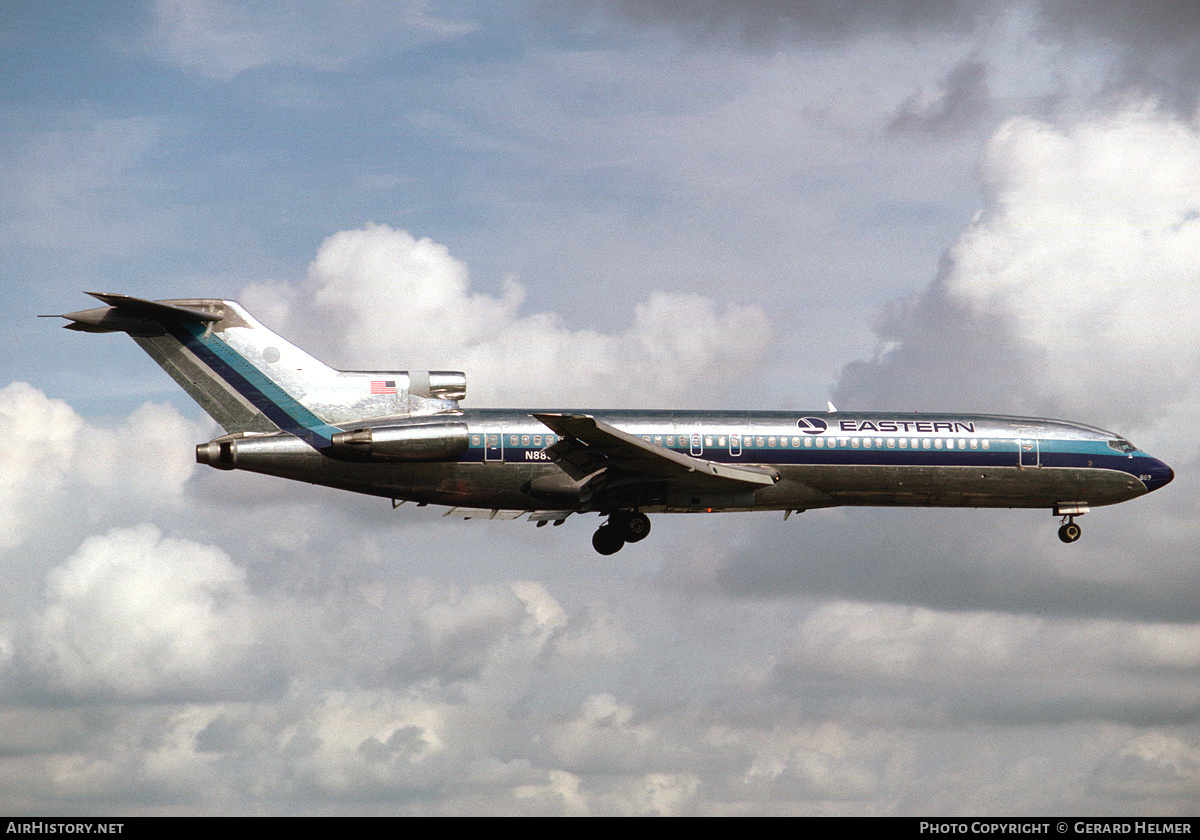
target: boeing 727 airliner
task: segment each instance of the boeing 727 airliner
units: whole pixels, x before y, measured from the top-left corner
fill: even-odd
[[[1057,420],[978,415],[839,412],[535,411],[460,408],[466,389],[464,373],[445,371],[337,371],[267,330],[235,301],[208,299],[150,301],[122,295],[92,293],[107,306],[66,314],[68,330],[128,333],[227,433],[196,448],[197,462],[226,470],[240,469],[393,499],[448,506],[452,515],[561,523],[573,513],[596,512],[606,519],[592,537],[597,552],[610,555],[650,533],[649,513],[772,510],[790,513],[840,505],[1047,508],[1062,519],[1059,538],[1073,543],[1082,533],[1074,518],[1097,506],[1120,503],[1163,487],[1175,477],[1171,468],[1110,431]]]

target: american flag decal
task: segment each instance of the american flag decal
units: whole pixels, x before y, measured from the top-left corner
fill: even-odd
[[[394,380],[372,380],[370,384],[370,393],[374,395],[383,394],[396,394],[396,386]]]

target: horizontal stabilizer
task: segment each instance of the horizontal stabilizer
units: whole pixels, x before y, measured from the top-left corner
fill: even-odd
[[[150,335],[163,334],[161,324],[169,322],[191,322],[210,323],[220,321],[224,316],[198,309],[142,299],[126,295],[89,292],[88,294],[109,305],[108,306],[69,313],[61,316],[70,321],[65,328],[85,332],[127,332],[134,335]]]

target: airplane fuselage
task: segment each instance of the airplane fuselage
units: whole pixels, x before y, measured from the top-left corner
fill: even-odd
[[[592,536],[595,550],[608,555],[650,533],[649,513],[766,510],[794,511],[842,505],[1049,508],[1065,519],[1058,536],[1071,543],[1081,535],[1073,517],[1159,489],[1174,478],[1170,468],[1109,431],[1064,421],[980,415],[831,412],[734,412],[609,410],[566,412],[460,408],[467,390],[464,373],[453,371],[344,371],[331,368],[266,328],[234,301],[214,299],[146,300],[123,295],[93,294],[107,306],[66,314],[69,329],[92,333],[127,332],[227,433],[196,448],[197,461],[222,469],[239,469],[403,501],[447,506],[461,515],[510,518],[527,513],[537,524],[560,523],[573,513],[596,512],[608,518]]]
[[[1119,436],[1096,428],[1054,420],[977,415],[868,413],[726,412],[591,410],[583,412],[656,446],[717,463],[765,467],[777,472],[780,480],[749,493],[696,495],[640,484],[619,505],[648,512],[681,512],[747,510],[799,510],[840,505],[875,505],[1040,508],[1080,502],[1096,507],[1128,500],[1165,484],[1173,475],[1167,465],[1133,448]],[[545,450],[560,439],[528,410],[481,410],[455,411],[444,418],[466,425],[468,448],[451,458],[432,461],[362,461],[327,457],[298,441],[245,439],[230,466],[400,500],[456,507],[515,510],[605,510],[613,501],[592,506],[587,499],[573,497],[570,481],[556,486],[550,479],[562,473]]]

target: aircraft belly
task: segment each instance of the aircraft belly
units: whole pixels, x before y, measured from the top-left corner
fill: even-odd
[[[466,463],[431,463],[394,466],[386,473],[371,479],[372,489],[367,491],[379,495],[439,505],[518,510],[536,510],[549,507],[546,503],[530,496],[524,489],[533,479],[549,472],[558,472],[557,468],[551,465],[517,464],[500,467],[494,464]],[[554,508],[559,510],[563,507],[560,501]]]
[[[908,467],[857,466],[800,468],[799,479],[828,494],[837,504],[864,506],[916,506],[1032,508],[1053,506],[1062,501],[1083,501],[1099,506],[1126,500],[1146,492],[1143,485],[1127,473],[1112,470],[1044,467],[1033,469],[1010,467],[980,469],[969,467]]]
[[[239,463],[238,468],[247,470],[365,494],[435,505],[526,510],[546,508],[546,504],[531,497],[520,489],[538,475],[559,471],[553,465],[531,464],[504,465],[451,462],[427,462],[401,463],[341,461],[312,452],[312,456],[280,459],[271,463]]]

